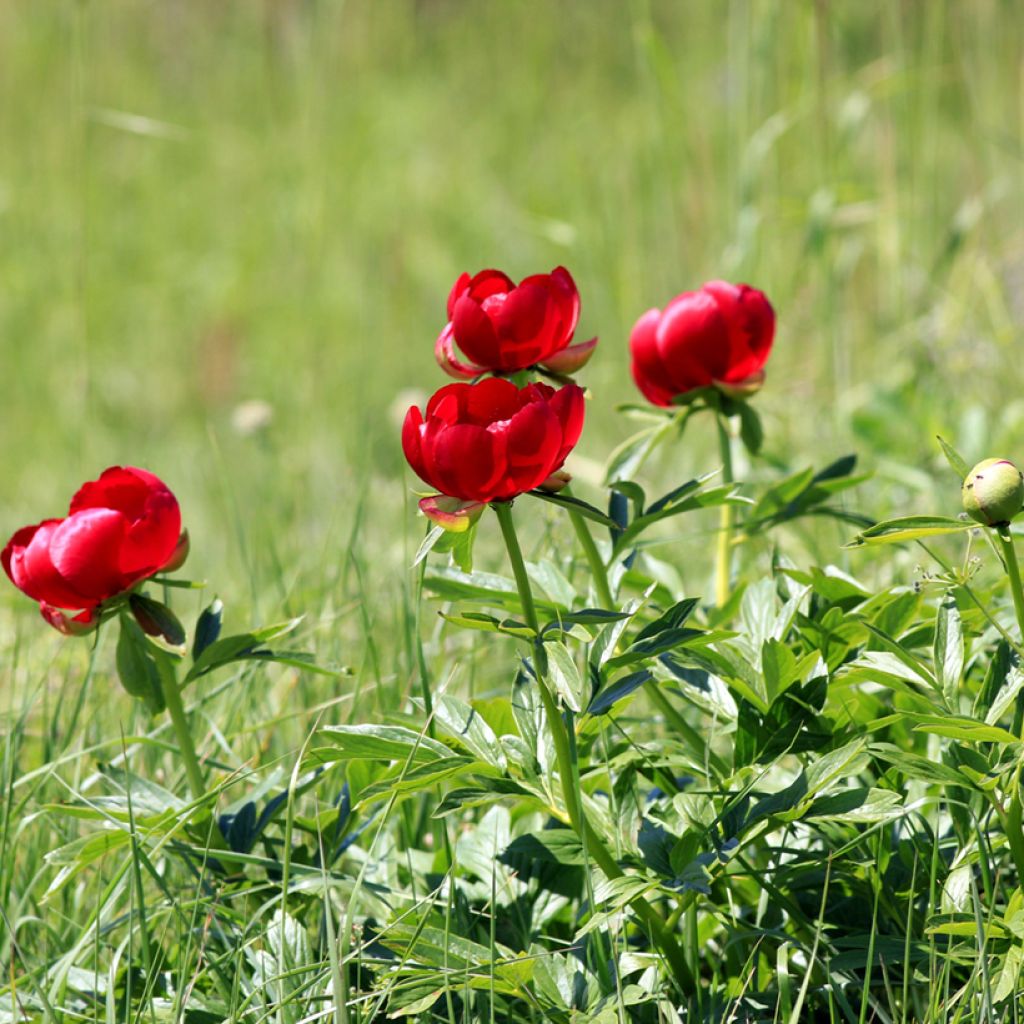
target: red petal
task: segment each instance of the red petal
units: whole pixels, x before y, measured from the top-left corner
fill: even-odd
[[[466,291],[470,284],[471,279],[469,273],[463,272],[458,278],[454,284],[449,294],[447,302],[447,313],[449,321],[451,320],[453,313],[454,306],[459,297]]]
[[[95,613],[94,609],[88,609],[73,617],[69,617],[57,608],[45,602],[40,602],[40,612],[45,621],[65,636],[79,636],[87,634],[95,630],[99,623],[99,618]]]
[[[449,322],[440,334],[435,344],[435,358],[442,370],[450,376],[460,380],[472,379],[486,372],[485,368],[461,362],[455,355],[453,340],[452,326]]]
[[[162,569],[174,558],[182,531],[180,509],[177,501],[168,489],[164,488],[151,490],[141,514],[136,521],[129,524],[120,554],[120,571],[134,582]]]
[[[729,334],[727,325],[713,297],[705,292],[688,292],[680,295],[668,305],[658,325],[657,334],[658,353],[668,373],[668,378],[677,394],[710,384],[715,379],[724,379],[729,364]]]
[[[570,384],[560,389],[550,400],[550,407],[559,421],[562,435],[559,454],[554,468],[559,468],[578,441],[582,431],[585,415],[585,396],[583,390],[576,385]]]
[[[91,599],[90,603],[96,603],[122,592],[126,587],[126,579],[120,568],[120,554],[128,523],[121,511],[105,508],[86,508],[64,519],[54,529],[48,545],[48,556],[57,571],[70,587]]]
[[[141,515],[148,497],[153,490],[167,491],[166,486],[155,476],[147,471],[131,467],[114,466],[104,470],[98,479],[84,484],[72,498],[69,512],[73,513],[89,508],[111,508],[122,512],[131,520]]]
[[[434,393],[428,400],[424,413],[423,419],[441,418],[449,422],[456,422],[461,414],[461,410],[464,404],[464,395],[466,390],[470,385],[462,382],[443,386]]]
[[[507,469],[498,497],[505,500],[532,489],[544,481],[557,466],[562,438],[561,425],[556,414],[547,402],[540,400],[526,405],[507,422],[496,423],[490,430],[496,435],[505,435]]]
[[[474,275],[468,284],[468,292],[478,303],[482,303],[486,299],[494,295],[510,292],[515,286],[514,281],[501,271],[496,269],[485,269]]]
[[[18,531],[8,543],[0,557],[5,570],[15,585],[34,600],[65,608],[82,608],[95,602],[77,591],[61,577],[51,559],[49,547],[52,535],[63,520],[53,519]]]
[[[422,443],[428,481],[446,495],[469,501],[490,502],[495,496],[495,489],[504,474],[505,463],[503,438],[494,436],[482,426],[457,424],[453,425],[432,422],[427,424]]]
[[[475,363],[488,369],[500,367],[500,349],[497,334],[489,316],[473,297],[466,293],[454,303],[451,321],[453,335],[461,350]]]
[[[563,311],[566,343],[572,338],[578,323],[581,305],[578,289],[570,273],[565,267],[559,266],[553,270],[550,276],[553,284],[559,296]]]
[[[644,397],[654,404],[660,406],[671,406],[674,392],[666,389],[656,383],[646,376],[643,369],[637,360],[633,359],[631,363],[631,371],[634,381]]]
[[[414,406],[409,409],[404,420],[402,430],[402,448],[407,461],[416,474],[422,479],[427,480],[425,465],[421,449],[421,437],[423,422],[423,417],[418,408]]]
[[[727,367],[719,379],[729,383],[736,383],[756,376],[762,369],[770,353],[774,337],[775,313],[763,292],[745,285],[734,285],[721,281],[713,281],[704,285],[703,290],[714,298],[728,327],[730,353]]]
[[[161,479],[146,470],[136,467],[115,467],[106,469],[97,480],[84,484],[72,499],[70,510],[73,515],[89,509],[108,509],[121,513],[127,522],[122,550],[116,564],[127,585],[162,568],[173,556],[181,531],[180,509],[174,496]]]
[[[499,378],[488,378],[475,385],[463,385],[460,421],[483,426],[488,426],[498,421],[509,419],[517,413],[527,399],[524,389],[519,389],[510,381]]]
[[[634,380],[647,398],[659,405],[668,405],[675,392],[674,388],[660,354],[657,341],[657,331],[662,315],[659,309],[650,309],[636,321],[630,336],[630,348]]]
[[[555,349],[554,341],[560,335],[561,319],[559,307],[552,295],[545,275],[544,284],[529,279],[509,293],[503,301],[489,300],[483,307],[494,324],[498,336],[500,367],[505,370],[523,369],[537,362]]]

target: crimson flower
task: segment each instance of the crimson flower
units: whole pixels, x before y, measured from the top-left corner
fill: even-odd
[[[149,471],[132,467],[110,467],[96,480],[84,484],[71,500],[69,515],[17,530],[0,554],[0,563],[16,587],[38,602],[44,619],[64,633],[83,633],[98,624],[98,606],[132,589],[138,583],[160,571],[179,567],[187,554],[188,536],[181,531],[181,517],[177,500],[165,484]],[[73,610],[79,613],[69,618],[59,609]]]
[[[455,383],[441,388],[429,400],[423,413],[416,406],[409,409],[403,425],[402,446],[409,464],[420,477],[444,495],[470,502],[507,501],[540,485],[559,468],[580,437],[584,418],[584,397],[582,389],[571,383],[557,390],[539,382],[520,388],[502,378],[489,378],[477,384]]]
[[[550,273],[528,276],[517,285],[500,270],[485,269],[472,276],[464,272],[455,283],[449,295],[447,307],[449,321],[436,342],[435,356],[442,369],[455,378],[470,379],[487,372],[511,373],[537,365],[559,374],[571,374],[584,365],[596,348],[597,338],[570,346],[579,318],[580,300],[577,288],[568,270],[559,266]],[[462,362],[455,354],[456,343],[470,362]]]
[[[633,378],[644,396],[656,405],[668,406],[679,396],[696,389],[713,386],[733,397],[746,397],[758,389],[764,381],[764,366],[772,347],[775,325],[775,314],[766,296],[760,291],[748,286],[713,280],[699,290],[680,294],[669,303],[664,310],[650,309],[634,325],[630,339]]]

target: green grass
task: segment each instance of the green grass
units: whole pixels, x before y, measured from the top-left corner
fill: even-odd
[[[575,467],[578,494],[598,502],[601,462],[635,427],[612,407],[633,398],[625,342],[638,313],[714,276],[752,282],[772,297],[780,329],[758,408],[767,423],[767,457],[737,474],[759,482],[854,451],[876,475],[847,502],[875,517],[904,512],[957,513],[957,490],[933,439],[941,432],[971,461],[993,454],[1022,457],[1017,343],[1024,310],[1024,230],[1019,213],[1024,134],[1020,65],[1024,26],[1013,3],[743,2],[400,0],[215,4],[61,1],[0,4],[0,341],[6,383],[0,444],[2,530],[60,513],[73,488],[112,462],[146,465],[175,489],[194,540],[187,571],[225,598],[231,632],[303,613],[302,645],[348,671],[336,680],[263,665],[195,685],[202,750],[225,771],[221,810],[262,784],[285,787],[316,724],[380,721],[411,709],[422,655],[435,690],[495,702],[505,699],[515,663],[512,642],[442,628],[433,600],[419,610],[412,560],[423,533],[397,438],[403,388],[428,392],[443,383],[431,353],[457,273],[495,264],[517,277],[565,263],[584,298],[580,336],[602,339],[582,377],[594,395]],[[339,948],[372,963],[381,951],[351,933],[385,917],[375,886],[403,892],[403,928],[445,926],[494,955],[491,902],[518,913],[508,874],[473,875],[505,837],[541,828],[542,816],[484,810],[435,826],[419,802],[386,807],[348,851],[330,914],[286,943],[270,925],[283,908],[279,881],[250,870],[251,889],[221,896],[227,922],[244,944],[212,958],[210,878],[147,841],[111,854],[45,897],[62,865],[47,854],[99,827],[50,808],[116,790],[96,773],[133,743],[131,770],[181,796],[184,782],[164,720],[153,721],[115,685],[111,636],[94,653],[45,629],[28,601],[9,586],[0,593],[0,966],[38,1013],[65,1019],[160,1020],[193,992],[247,1020],[309,1020],[332,977],[359,993],[348,1020],[372,1021],[402,976],[365,992]],[[982,929],[1012,891],[984,840],[989,822],[942,809],[900,842],[896,898],[877,864],[885,829],[837,831],[822,841],[849,857],[833,871],[813,852],[786,848],[738,873],[728,904],[682,923],[699,951],[735,927],[735,943],[707,973],[724,1003],[771,990],[763,1019],[794,1020],[811,1004],[821,1020],[997,1020],[984,956],[965,968],[919,924],[943,908],[942,885],[959,850],[978,868],[958,875],[960,907]],[[744,579],[764,577],[774,557],[843,568],[874,589],[916,582],[920,550],[841,551],[853,528],[820,524],[746,546]],[[657,547],[688,596],[711,594],[712,511]],[[653,494],[718,464],[713,429],[700,423],[642,472]],[[882,945],[869,988],[824,990],[810,951],[838,977],[855,966],[833,929],[844,912]],[[527,528],[528,557],[568,553],[572,531],[547,507]],[[244,437],[231,424],[238,402],[268,400],[275,418],[265,434]],[[313,827],[295,847],[306,915],[316,898]],[[905,936],[921,956],[906,999],[888,965]],[[301,826],[338,796],[339,780],[288,804]],[[624,721],[627,734],[673,741],[638,702]],[[468,1020],[457,971],[448,996],[423,1019]],[[866,699],[842,724],[852,732],[891,710],[881,698]],[[503,567],[492,516],[481,531],[479,566]],[[904,747],[938,757],[939,744],[905,732]],[[175,595],[189,622],[207,596]],[[974,620],[976,676],[990,647]],[[463,887],[445,884],[444,841]],[[615,921],[607,941],[625,948],[631,934]],[[608,758],[630,761],[613,729]],[[826,879],[847,903],[825,907]],[[143,983],[157,986],[156,1008],[138,995]],[[942,1002],[970,976],[955,1011]],[[745,929],[762,929],[768,963]],[[627,1019],[621,992],[607,1020]],[[557,919],[552,949],[572,938]],[[64,986],[59,964],[84,972]],[[987,553],[980,589],[996,579]],[[115,1000],[108,975],[134,996]],[[560,568],[584,581],[579,560]],[[274,856],[289,846],[283,821]]]

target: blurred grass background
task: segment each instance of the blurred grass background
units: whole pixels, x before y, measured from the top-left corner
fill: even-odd
[[[600,334],[599,354],[582,375],[595,394],[580,454],[599,462],[632,428],[611,406],[633,397],[625,343],[636,315],[713,276],[748,281],[768,291],[780,315],[777,345],[758,407],[767,419],[770,454],[794,468],[856,450],[880,476],[860,493],[868,510],[956,511],[927,504],[939,430],[968,456],[1024,454],[1018,360],[1023,298],[1024,25],[1013,2],[592,0],[495,3],[484,0],[274,0],[232,4],[88,0],[0,4],[0,341],[6,385],[0,432],[0,522],[5,530],[61,512],[72,489],[110,463],[137,463],[157,471],[179,495],[195,540],[190,568],[260,618],[321,608],[340,614],[399,578],[420,535],[398,441],[396,394],[443,384],[431,353],[457,273],[496,264],[516,277],[566,263],[584,297],[580,338]],[[716,463],[710,435],[695,429],[659,470],[665,486]],[[247,437],[232,427],[234,409],[251,398],[272,404],[270,430]],[[9,586],[0,596],[6,635],[38,627],[31,606]]]

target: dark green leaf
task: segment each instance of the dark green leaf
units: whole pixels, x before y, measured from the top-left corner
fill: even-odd
[[[119,617],[120,631],[115,656],[117,671],[123,687],[131,695],[144,701],[152,714],[159,714],[165,707],[159,673],[155,660],[157,653],[136,621],[123,612]]]
[[[147,635],[162,638],[172,647],[183,647],[186,639],[184,627],[168,606],[139,593],[132,593],[129,599],[129,606],[137,622]]]
[[[603,688],[592,700],[586,710],[589,715],[598,715],[606,713],[618,702],[624,699],[652,678],[652,674],[647,668],[625,676]]]
[[[759,415],[753,407],[748,402],[738,402],[738,412],[740,419],[740,438],[746,448],[753,455],[757,455],[760,451],[763,444],[764,436],[763,426]]]
[[[220,634],[222,623],[223,605],[219,598],[214,598],[212,602],[204,609],[197,620],[192,650],[193,662],[202,654],[204,650],[217,640]]]

